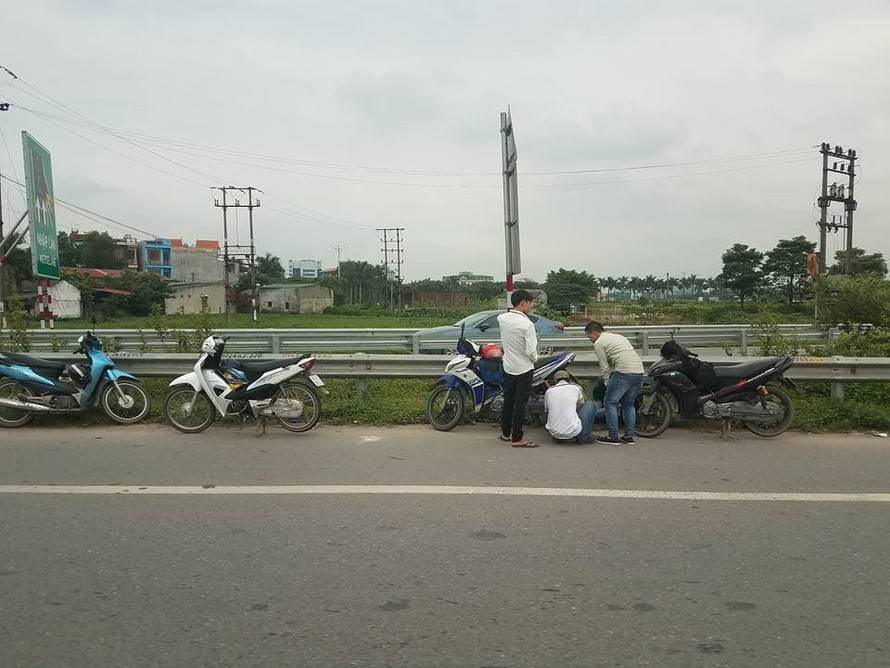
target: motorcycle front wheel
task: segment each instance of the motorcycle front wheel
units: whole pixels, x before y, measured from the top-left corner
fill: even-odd
[[[303,407],[302,414],[298,417],[292,418],[275,416],[280,426],[289,431],[298,433],[310,430],[318,423],[321,412],[320,400],[316,391],[313,387],[300,382],[290,382],[281,387],[278,399],[297,401],[301,403]]]
[[[426,409],[428,422],[438,431],[448,431],[454,428],[462,418],[464,411],[464,401],[463,392],[458,388],[454,387],[450,388],[442,384],[433,389],[428,399]]]
[[[197,391],[189,386],[178,386],[168,392],[164,405],[164,411],[167,421],[177,430],[183,433],[198,433],[208,428],[215,418],[215,408],[209,399],[203,392]]]
[[[774,437],[786,431],[791,425],[795,413],[793,401],[787,391],[777,386],[769,386],[767,394],[763,397],[767,406],[774,415],[759,421],[745,420],[744,425],[748,430],[756,435],[764,437]],[[762,400],[759,394],[752,397],[751,404],[757,404]]]
[[[643,438],[653,438],[662,434],[670,424],[672,411],[670,399],[664,391],[641,391],[636,400],[636,417],[635,434]]]
[[[104,390],[101,397],[101,405],[106,414],[113,420],[121,424],[128,425],[138,422],[144,418],[148,413],[150,405],[148,396],[139,384],[125,380],[119,380],[116,385],[113,383],[108,385]]]
[[[0,426],[10,428],[21,427],[33,420],[34,414],[30,411],[7,406],[0,405]],[[18,384],[15,380],[10,379],[6,379],[0,382],[0,398],[14,400],[24,400],[26,401],[32,397],[31,391],[27,388]]]

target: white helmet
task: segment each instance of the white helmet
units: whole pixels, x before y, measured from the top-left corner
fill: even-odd
[[[201,352],[209,354],[213,354],[221,350],[225,344],[224,340],[220,337],[209,335],[203,342],[201,346]]]

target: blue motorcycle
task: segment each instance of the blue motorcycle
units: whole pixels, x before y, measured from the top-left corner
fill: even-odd
[[[436,430],[449,431],[459,423],[467,409],[471,406],[473,414],[488,413],[497,414],[502,410],[504,399],[502,386],[503,370],[499,347],[494,344],[479,345],[461,335],[457,345],[458,354],[447,363],[444,375],[438,379],[428,399],[426,409],[427,419]],[[544,424],[544,404],[543,397],[547,381],[555,372],[568,366],[575,358],[574,352],[564,351],[553,355],[539,358],[533,372],[532,387],[527,406],[528,413],[540,425]]]
[[[91,331],[78,338],[78,349],[73,352],[87,355],[88,362],[68,365],[16,352],[0,351],[0,427],[20,427],[30,422],[36,414],[66,414],[83,411],[99,403],[111,419],[121,424],[133,424],[143,419],[149,411],[149,398],[133,375],[117,370],[113,361],[103,352],[101,340]]]

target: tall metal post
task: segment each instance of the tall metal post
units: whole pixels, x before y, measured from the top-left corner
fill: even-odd
[[[821,195],[819,199],[820,208],[820,212],[819,233],[820,231],[818,273],[823,275],[826,270],[826,240],[828,202],[827,198],[828,194],[828,144],[823,143],[821,149],[823,159],[822,176]]]

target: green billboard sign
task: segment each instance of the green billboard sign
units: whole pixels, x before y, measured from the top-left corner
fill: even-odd
[[[59,279],[60,273],[58,251],[54,196],[50,152],[27,133],[23,131],[22,135],[30,232],[30,241],[32,257],[32,266],[35,277]]]

